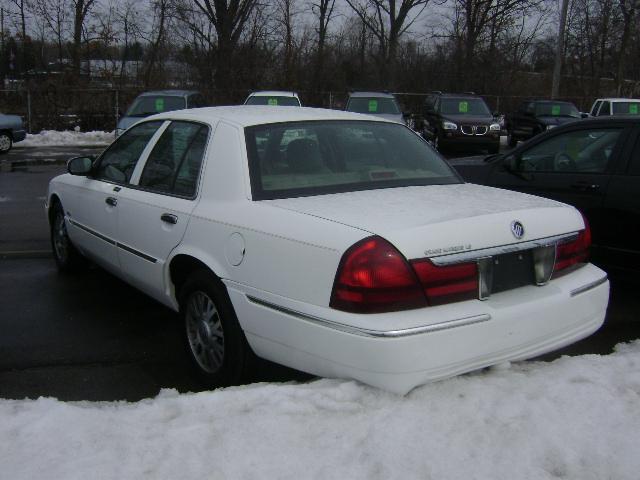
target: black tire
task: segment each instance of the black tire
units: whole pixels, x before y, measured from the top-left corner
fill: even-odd
[[[214,388],[245,383],[250,380],[253,371],[255,357],[240,326],[225,287],[219,279],[206,270],[198,270],[187,279],[180,292],[180,310],[184,321],[186,348],[203,384],[209,388]]]
[[[517,144],[518,140],[517,137],[515,137],[512,130],[510,128],[508,131],[507,140],[509,147],[514,148]]]
[[[67,232],[63,208],[59,201],[55,201],[52,207],[52,211],[50,219],[50,236],[53,255],[59,271],[64,272],[72,272],[77,271],[86,266],[86,259],[75,247],[72,243]]]
[[[10,134],[6,132],[0,132],[0,154],[2,154],[6,153],[10,151],[12,147],[12,138]]]

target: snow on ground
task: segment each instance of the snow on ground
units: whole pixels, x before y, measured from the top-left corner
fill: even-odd
[[[420,387],[403,398],[349,381],[319,380],[304,384],[260,384],[195,394],[181,394],[166,389],[155,398],[133,403],[61,402],[47,397],[36,400],[0,400],[0,477],[10,479],[226,479],[509,479],[637,480],[640,474],[640,341],[618,346],[614,355],[565,357],[550,363],[526,362],[466,375]]]
[[[115,138],[114,133],[112,132],[94,131],[90,132],[70,131],[56,131],[46,130],[36,134],[28,134],[25,140],[15,144],[16,148],[23,147],[58,146],[84,146],[107,145],[111,143]]]

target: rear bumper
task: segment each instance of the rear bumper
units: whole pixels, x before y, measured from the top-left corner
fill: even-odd
[[[227,282],[230,296],[248,340],[257,355],[294,368],[325,377],[352,378],[402,395],[419,385],[502,362],[530,358],[574,342],[595,332],[603,323],[608,302],[609,284],[603,271],[592,265],[587,265],[542,287],[530,286],[494,295],[487,301],[474,300],[455,304],[388,314],[356,315],[287,300]]]

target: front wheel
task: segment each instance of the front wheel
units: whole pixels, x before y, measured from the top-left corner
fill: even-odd
[[[181,289],[180,302],[185,329],[188,351],[204,384],[210,388],[241,384],[249,379],[253,363],[253,353],[240,326],[225,287],[219,279],[206,270],[194,272]]]
[[[85,264],[85,260],[72,243],[68,235],[63,207],[57,200],[53,207],[50,226],[50,236],[54,259],[60,271],[64,272],[68,272],[77,270]]]

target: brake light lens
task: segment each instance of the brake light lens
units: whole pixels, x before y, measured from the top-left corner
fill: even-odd
[[[577,238],[571,241],[563,243],[557,245],[556,252],[556,259],[554,267],[554,275],[577,264],[586,263],[589,257],[589,250],[591,243],[591,234],[589,226],[585,218],[585,229],[579,232]]]
[[[373,236],[356,243],[345,252],[341,260],[334,283],[330,304],[331,308],[356,313],[380,313],[426,307],[427,303],[423,292],[415,273],[403,255],[392,245],[381,237]]]
[[[428,259],[413,260],[411,263],[423,287],[429,305],[433,306],[438,305],[466,300],[477,299],[479,292],[479,279],[477,262],[473,262],[450,265],[440,266],[434,264]]]

